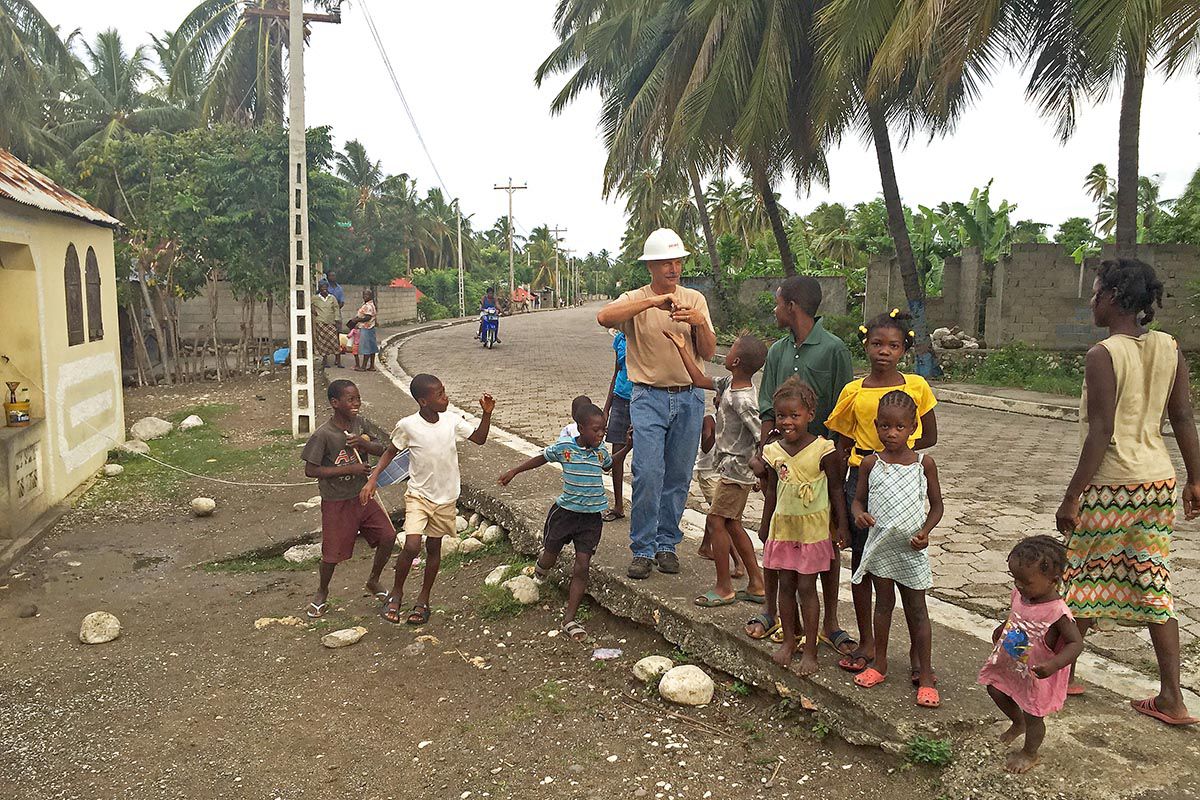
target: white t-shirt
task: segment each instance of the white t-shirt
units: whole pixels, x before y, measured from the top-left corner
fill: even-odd
[[[441,413],[436,423],[430,423],[417,413],[399,421],[391,434],[392,444],[397,450],[409,449],[411,458],[408,494],[418,495],[436,504],[454,503],[460,495],[461,488],[457,449],[457,442],[468,438],[476,428],[457,414]]]
[[[579,435],[579,427],[577,423],[573,422],[564,427],[561,431],[557,440],[559,442],[570,441],[576,439]]]

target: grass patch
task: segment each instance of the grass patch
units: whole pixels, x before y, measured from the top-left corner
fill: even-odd
[[[734,680],[729,689],[731,693],[740,697],[748,697],[753,691],[753,687],[739,680]]]
[[[520,614],[525,607],[515,599],[509,591],[501,586],[489,586],[483,585],[477,596],[477,608],[480,616],[485,619],[497,619],[514,617]]]
[[[207,404],[186,408],[169,416],[175,422],[195,413],[205,420],[204,426],[185,432],[176,430],[164,438],[147,443],[154,458],[196,475],[232,480],[241,479],[258,482],[278,482],[296,465],[298,452],[291,438],[274,437],[264,445],[254,448],[240,448],[230,445],[225,434],[214,424],[217,419],[236,410],[235,406],[224,404]],[[82,498],[81,507],[90,509],[106,501],[133,501],[170,496],[191,478],[183,473],[121,449],[109,453],[109,461],[121,464],[125,469],[121,475],[102,480]]]
[[[667,655],[676,665],[689,664],[697,664],[701,663],[700,659],[694,654],[682,647],[677,646]]]
[[[465,565],[487,558],[496,557],[508,561],[508,557],[515,554],[510,545],[505,539],[487,546],[472,553],[465,553],[457,552],[451,555],[444,555],[441,560],[439,572],[453,572]],[[521,568],[532,561],[521,559]]]
[[[277,543],[226,558],[204,563],[199,566],[204,571],[210,573],[241,574],[250,574],[277,571],[312,571],[319,562],[313,561],[298,563],[289,562],[283,558],[283,553],[292,546],[309,543],[308,537],[297,537],[284,542]]]
[[[540,686],[530,690],[530,699],[553,714],[561,714],[569,709],[564,699],[567,694],[567,687],[555,680],[547,680]]]
[[[953,759],[951,738],[937,739],[932,739],[917,735],[908,741],[906,752],[906,759],[910,764],[925,765],[936,767],[946,767]]]
[[[1026,344],[1016,343],[993,350],[978,360],[945,359],[943,366],[946,381],[957,381],[991,386],[1015,388],[1074,397],[1080,397],[1084,374],[1084,353],[1062,353],[1039,350]]]

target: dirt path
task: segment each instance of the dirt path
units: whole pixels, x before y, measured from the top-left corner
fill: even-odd
[[[381,622],[375,602],[360,591],[370,558],[365,548],[335,574],[334,613],[317,625],[254,627],[255,619],[300,614],[315,581],[314,569],[277,570],[278,561],[241,557],[219,572],[197,566],[300,536],[319,527],[319,512],[293,513],[291,504],[316,493],[311,487],[216,486],[141,466],[96,486],[45,542],[0,580],[0,797],[45,798],[377,798],[562,797],[747,798],[751,797],[900,798],[934,797],[934,774],[823,738],[811,718],[720,677],[715,703],[680,716],[631,679],[629,667],[638,656],[671,650],[662,639],[597,609],[587,624],[596,641],[586,648],[547,634],[557,623],[557,597],[513,617],[480,592],[482,577],[507,557],[500,551],[444,571],[436,589],[434,619],[424,632]],[[302,482],[297,447],[278,431],[286,425],[286,390],[282,381],[265,378],[210,387],[138,391],[127,397],[128,416],[181,414],[201,406],[207,428],[154,443],[156,455],[244,482]],[[123,635],[113,643],[89,647],[77,642],[79,620],[93,610],[108,610],[123,620]],[[349,649],[327,650],[318,643],[323,632],[359,623],[369,629],[365,639]],[[193,520],[186,505],[198,493],[218,499],[217,515]],[[620,647],[625,655],[613,662],[592,661],[592,646]],[[37,605],[37,617],[17,617],[28,604]]]

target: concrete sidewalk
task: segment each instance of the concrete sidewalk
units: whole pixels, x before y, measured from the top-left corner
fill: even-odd
[[[770,659],[771,648],[750,640],[741,631],[743,623],[760,608],[749,604],[710,610],[697,608],[690,600],[711,584],[711,564],[699,559],[686,541],[680,554],[683,572],[675,577],[656,574],[644,582],[626,579],[628,525],[621,521],[606,526],[604,541],[593,563],[589,594],[610,611],[649,626],[703,662],[768,691],[813,699],[826,723],[849,741],[902,753],[915,735],[955,739],[956,763],[946,772],[946,797],[1010,798],[1015,790],[1039,797],[1182,797],[1200,794],[1195,764],[1200,763],[1200,735],[1190,730],[1173,730],[1131,712],[1127,698],[1148,693],[1146,680],[1117,664],[1092,656],[1085,665],[1086,673],[1117,689],[1121,695],[1096,687],[1049,721],[1041,768],[1019,779],[1002,772],[1003,748],[993,741],[1001,729],[999,713],[974,677],[990,648],[988,637],[992,623],[958,607],[930,599],[942,708],[935,710],[917,709],[905,666],[908,640],[898,608],[890,648],[894,667],[888,681],[872,690],[861,690],[835,665],[836,657],[828,647],[821,650],[821,671],[807,680],[776,667]],[[463,503],[508,527],[515,548],[532,555],[537,552],[545,512],[561,489],[560,475],[551,467],[522,475],[508,488],[496,486],[496,476],[537,449],[517,437],[497,429],[485,447],[465,446],[459,451],[463,477]],[[365,400],[363,414],[386,428],[417,408],[406,392],[407,376],[355,373]],[[848,581],[844,583],[840,613],[843,627],[854,628]],[[451,397],[452,403],[477,415],[476,398]],[[398,373],[393,348],[387,345],[388,368]],[[386,342],[398,331],[384,331]]]

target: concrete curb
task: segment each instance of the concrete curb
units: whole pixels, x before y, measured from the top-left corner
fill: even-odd
[[[1074,406],[1009,398],[999,396],[966,392],[939,387],[934,383],[934,392],[940,402],[948,403],[997,411],[1002,411],[1069,422],[1078,422],[1080,417],[1078,403]]]

